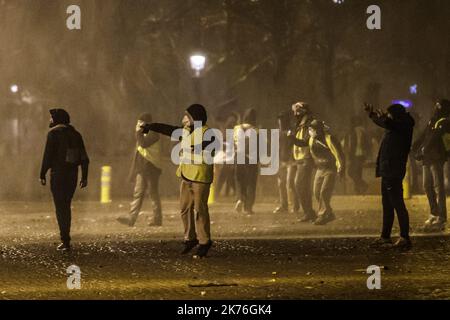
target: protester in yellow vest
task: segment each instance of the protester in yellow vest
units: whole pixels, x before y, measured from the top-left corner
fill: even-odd
[[[317,217],[312,205],[312,197],[311,182],[314,169],[314,165],[308,146],[301,146],[293,145],[293,155],[296,167],[295,183],[295,195],[302,207],[303,211],[303,215],[298,217],[299,222],[308,222],[315,221]],[[296,128],[294,133],[289,132],[289,135],[293,135],[298,139],[307,141],[309,138],[308,128],[310,124],[314,119],[308,104],[304,102],[297,102],[292,107],[292,112],[296,119]],[[299,215],[298,208],[294,208],[294,214]]]
[[[162,213],[161,202],[159,192],[159,179],[162,172],[161,155],[161,146],[159,134],[152,132],[146,134],[142,127],[147,123],[152,123],[152,116],[148,113],[143,113],[138,119],[135,132],[135,137],[137,142],[129,178],[135,184],[133,196],[133,200],[130,205],[130,211],[128,215],[119,217],[117,222],[133,227],[141,211],[145,197],[149,194],[152,201],[153,217],[149,222],[149,226],[162,226]]]
[[[317,168],[314,180],[314,195],[319,205],[317,218],[314,222],[315,225],[324,225],[334,220],[335,216],[330,204],[334,188],[337,175],[342,175],[344,172],[344,156],[339,141],[327,132],[325,130],[323,122],[315,120],[309,125],[309,138],[307,141],[296,138],[293,143],[300,147],[309,147],[310,153]]]
[[[210,218],[208,204],[211,183],[213,182],[214,171],[213,164],[206,163],[203,153],[205,149],[213,140],[209,141],[205,141],[203,136],[209,128],[206,124],[207,120],[207,113],[204,107],[198,104],[194,104],[187,109],[182,120],[182,127],[173,126],[159,123],[153,123],[145,126],[144,132],[152,131],[160,133],[171,137],[175,130],[182,129],[183,133],[181,140],[182,152],[180,164],[177,171],[177,176],[181,178],[180,195],[180,203],[181,215],[184,227],[184,247],[181,254],[187,254],[198,245],[196,256],[201,257],[206,256],[212,244],[210,230]],[[201,123],[200,127],[193,126],[197,123]],[[201,153],[195,152],[200,148]]]

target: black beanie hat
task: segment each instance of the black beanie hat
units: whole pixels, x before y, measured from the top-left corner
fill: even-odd
[[[198,104],[194,104],[190,106],[189,106],[186,111],[191,117],[194,121],[199,121],[203,123],[201,124],[206,124],[207,120],[207,113],[205,109],[202,105]]]
[[[64,124],[70,124],[70,116],[66,110],[57,108],[56,109],[52,109],[49,111],[53,120],[53,124],[55,125]]]
[[[406,113],[405,107],[403,105],[399,104],[394,104],[390,106],[389,106],[387,110],[394,118],[402,115]]]
[[[143,113],[139,116],[138,120],[141,120],[145,122],[146,123],[151,123],[153,122],[152,115],[149,113]]]

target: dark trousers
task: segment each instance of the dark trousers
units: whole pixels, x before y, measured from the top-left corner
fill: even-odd
[[[282,163],[279,169],[278,176],[278,184],[279,194],[280,206],[287,209],[289,205],[289,199],[295,212],[299,210],[299,204],[295,190],[295,185],[296,165],[289,163]]]
[[[162,217],[161,202],[159,192],[159,180],[160,174],[158,173],[147,174],[145,175],[139,173],[136,175],[135,190],[134,188],[133,200],[130,207],[130,215],[133,222],[135,222],[141,210],[145,197],[149,194],[152,202],[153,216],[153,222],[158,224],[162,224]]]
[[[356,194],[360,194],[364,193],[367,189],[368,185],[367,184],[363,179],[363,171],[365,159],[362,157],[356,156],[350,159],[349,158],[348,166],[348,170],[347,172],[352,181],[354,186],[354,190]]]
[[[224,193],[226,197],[227,196],[231,193],[235,193],[235,184],[234,165],[225,164],[223,165],[222,165],[220,170],[217,182],[216,191],[218,195],[221,191],[224,187],[225,189]]]
[[[314,216],[315,214],[312,205],[312,180],[314,168],[313,160],[305,160],[297,161],[296,165],[295,188],[297,197],[302,207],[304,214],[308,216]]]
[[[238,200],[242,201],[244,205],[244,211],[252,211],[253,206],[255,201],[256,193],[256,189],[258,173],[258,165],[246,164],[239,164],[235,166],[235,172],[236,186],[237,196]]]
[[[400,236],[409,240],[409,216],[403,197],[403,192],[402,179],[398,178],[383,178],[381,183],[383,211],[383,222],[382,237],[390,239],[394,220],[394,209],[396,211],[400,229]]]
[[[211,240],[210,225],[210,217],[209,213],[208,200],[210,192],[210,184],[201,183],[184,180],[181,181],[180,192],[180,204],[181,216],[184,228],[184,241],[192,241],[198,239],[200,244],[206,244]]]
[[[445,186],[444,181],[444,164],[438,163],[429,164],[423,165],[423,187],[427,196],[430,207],[431,213],[434,216],[440,217],[443,221],[447,221],[446,194]]]
[[[319,168],[316,172],[314,182],[314,194],[317,201],[319,205],[318,214],[320,216],[329,215],[333,214],[331,206],[331,200],[334,189],[336,178],[337,173],[335,169]]]
[[[70,243],[71,217],[71,202],[76,189],[78,177],[77,171],[69,172],[51,172],[51,190],[56,211],[56,216],[60,232],[61,241],[65,243]]]

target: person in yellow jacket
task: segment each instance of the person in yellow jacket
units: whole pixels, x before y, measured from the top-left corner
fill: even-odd
[[[141,114],[137,122],[135,134],[136,140],[136,147],[129,177],[130,181],[135,182],[133,197],[130,207],[130,211],[128,216],[122,216],[117,219],[120,223],[130,226],[134,226],[142,207],[145,198],[148,192],[152,201],[153,218],[149,223],[150,226],[162,226],[162,215],[161,202],[159,192],[159,179],[162,172],[161,155],[161,143],[159,134],[152,132],[145,134],[142,127],[147,123],[152,123],[152,116],[148,113]]]
[[[207,113],[204,107],[198,104],[194,104],[187,108],[182,121],[182,127],[173,126],[159,123],[152,123],[144,126],[144,132],[153,131],[164,135],[171,136],[177,129],[182,129],[183,133],[181,139],[182,152],[179,166],[177,172],[177,176],[181,179],[180,192],[180,206],[181,216],[184,227],[184,247],[181,254],[187,254],[198,245],[196,256],[201,257],[205,257],[212,245],[210,229],[210,218],[208,204],[211,183],[213,182],[214,171],[213,165],[206,162],[203,156],[205,148],[215,140],[204,141],[204,134],[210,128],[206,125],[207,119]],[[196,152],[200,149],[201,153]]]
[[[314,119],[309,126],[309,140],[298,139],[292,136],[294,145],[301,147],[308,147],[313,160],[317,168],[314,180],[314,195],[319,205],[317,218],[314,222],[315,225],[324,225],[334,220],[335,216],[330,204],[336,180],[337,175],[343,175],[344,171],[344,157],[340,143],[337,139],[326,131],[323,122]]]

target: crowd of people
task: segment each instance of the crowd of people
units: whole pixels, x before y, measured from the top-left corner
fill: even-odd
[[[337,218],[330,204],[337,180],[347,174],[353,182],[354,193],[359,195],[367,193],[368,184],[363,177],[363,172],[371,147],[371,142],[362,116],[354,116],[349,123],[349,128],[341,140],[333,133],[333,129],[318,118],[307,102],[297,102],[288,110],[278,115],[280,165],[278,175],[279,206],[274,209],[273,214],[294,213],[300,223],[327,224]],[[386,110],[375,109],[372,105],[364,105],[369,120],[386,131],[380,144],[376,164],[376,176],[381,178],[381,189],[383,212],[383,225],[380,238],[373,245],[409,249],[412,245],[409,234],[409,216],[404,200],[402,184],[406,174],[409,162],[419,162],[423,169],[423,186],[429,202],[430,216],[424,223],[424,231],[435,232],[444,231],[447,220],[446,193],[444,182],[444,165],[450,154],[450,101],[443,99],[436,103],[432,117],[423,131],[413,140],[415,121],[405,107],[399,104],[390,105]],[[128,226],[134,225],[140,213],[145,197],[150,194],[154,214],[150,226],[162,226],[163,219],[159,188],[159,179],[162,172],[160,135],[172,136],[177,129],[185,130],[180,140],[190,146],[192,151],[184,149],[180,158],[193,156],[198,144],[203,154],[214,140],[202,139],[208,130],[206,109],[197,103],[187,108],[182,117],[181,125],[177,126],[153,122],[151,114],[145,113],[138,118],[135,132],[136,144],[130,177],[135,184],[134,194],[129,213],[118,218],[118,222]],[[76,186],[78,166],[82,167],[81,187],[86,187],[89,161],[81,136],[70,124],[70,116],[62,109],[52,109],[50,125],[41,173],[41,184],[46,185],[46,173],[50,168],[52,189],[62,243],[57,249],[70,251],[70,228],[71,212],[70,205]],[[212,246],[208,200],[214,177],[214,164],[201,160],[197,163],[180,162],[177,175],[180,179],[180,211],[184,229],[183,255],[197,247],[196,256],[205,257]],[[259,171],[258,163],[250,160],[249,148],[235,148],[237,156],[249,160],[242,164],[225,164],[220,166],[216,184],[216,193],[224,188],[226,194],[234,193],[236,198],[234,208],[236,212],[253,215]],[[225,123],[234,129],[234,145],[238,143],[238,132],[246,133],[250,129],[258,135],[257,111],[249,108],[241,117],[235,114]],[[396,212],[400,227],[400,239],[393,243],[390,237]],[[314,209],[313,197],[318,205]]]

